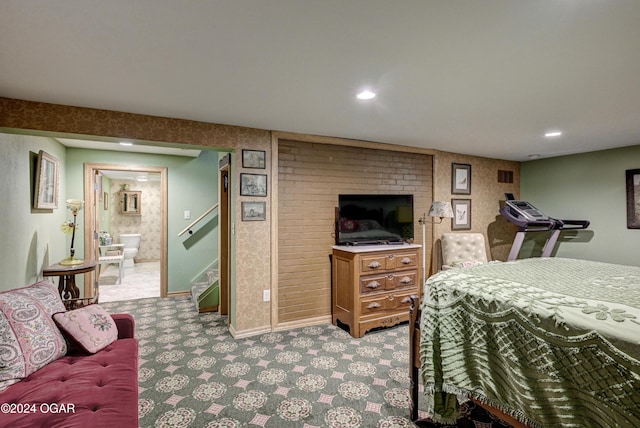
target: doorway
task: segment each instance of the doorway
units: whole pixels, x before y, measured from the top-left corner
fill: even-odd
[[[129,165],[86,163],[84,167],[84,188],[85,208],[84,245],[86,254],[93,254],[97,261],[99,254],[100,211],[105,206],[104,198],[109,196],[104,194],[101,184],[101,174],[119,171],[127,171],[139,175],[159,175],[160,191],[159,199],[160,211],[159,256],[160,260],[160,297],[166,297],[168,292],[167,279],[167,167]],[[91,276],[90,280],[85,282],[85,296],[94,296],[98,290],[98,279],[95,271]],[[113,205],[112,208],[118,209]]]
[[[219,303],[219,311],[220,315],[229,315],[230,299],[229,281],[230,269],[230,265],[229,261],[230,251],[229,247],[230,243],[229,194],[229,190],[231,185],[229,172],[230,162],[230,154],[228,154],[220,160],[219,171],[219,206],[220,228],[219,263],[219,282],[220,286]],[[231,317],[227,317],[227,324],[229,325]]]

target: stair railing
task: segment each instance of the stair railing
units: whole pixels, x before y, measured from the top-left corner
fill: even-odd
[[[214,205],[206,211],[178,234],[178,238],[186,233],[192,234],[193,232],[191,229],[204,218],[218,207],[218,203]]]

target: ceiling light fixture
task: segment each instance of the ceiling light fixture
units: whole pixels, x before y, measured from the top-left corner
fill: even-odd
[[[134,144],[130,142],[120,142],[119,144],[123,146],[131,146]]]
[[[356,99],[357,98],[361,100],[368,100],[372,99],[376,97],[376,93],[373,92],[369,90],[364,90],[356,95]]]
[[[562,135],[562,132],[558,131],[551,131],[546,133],[545,132],[545,137],[549,138],[553,137],[557,137]]]

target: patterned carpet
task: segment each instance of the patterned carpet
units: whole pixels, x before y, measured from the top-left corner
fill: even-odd
[[[216,314],[197,314],[189,298],[154,298],[100,304],[111,313],[129,312],[136,318],[136,336],[140,342],[139,387],[139,407],[141,427],[286,427],[386,428],[415,426],[409,421],[408,327],[404,325],[367,334],[362,339],[354,339],[343,330],[330,324],[265,334],[235,341],[228,332],[225,319]],[[471,404],[465,407],[457,426],[483,428],[507,426]],[[440,426],[427,423],[420,426]]]

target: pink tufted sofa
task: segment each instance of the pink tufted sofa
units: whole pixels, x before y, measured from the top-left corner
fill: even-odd
[[[4,371],[4,384],[0,381],[0,427],[116,427],[121,428],[138,427],[138,344],[134,336],[135,323],[133,317],[127,314],[110,315],[117,328],[117,339],[93,354],[76,350],[69,351],[66,343],[57,343],[56,323],[47,321],[60,307],[51,292],[59,299],[55,285],[43,281],[32,286],[0,293],[0,374]],[[11,347],[11,335],[16,338],[20,348],[26,353],[31,348],[31,356],[22,361],[15,358],[15,347]],[[14,375],[8,373],[16,368],[27,376],[19,380],[9,378]],[[31,342],[24,340],[30,332],[43,338]],[[51,328],[51,334],[42,333]],[[69,342],[65,336],[63,342]],[[39,350],[35,348],[44,344]]]

